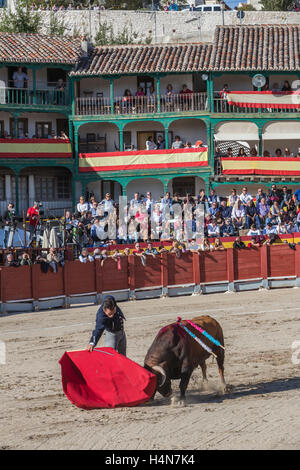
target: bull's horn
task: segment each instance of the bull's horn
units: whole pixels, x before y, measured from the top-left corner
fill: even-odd
[[[161,366],[155,365],[157,366],[153,366],[152,369],[158,372],[161,376],[161,384],[160,382],[159,387],[161,387],[163,386],[165,382],[167,377],[165,372],[163,368]]]

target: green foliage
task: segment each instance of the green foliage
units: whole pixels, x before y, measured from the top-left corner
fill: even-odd
[[[238,10],[245,11],[256,11],[256,9],[253,5],[249,4],[244,4],[244,5],[238,8]]]
[[[265,11],[289,11],[291,7],[294,2],[293,0],[259,0],[263,7],[262,10]]]
[[[26,2],[24,0],[18,2],[16,6],[16,10],[14,13],[7,9],[3,9],[3,12],[0,21],[0,32],[19,33],[38,33],[40,29],[41,25],[41,17],[38,12],[34,12],[27,10],[26,6]]]
[[[60,20],[54,12],[53,11],[50,15],[50,23],[49,27],[48,32],[49,35],[54,36],[60,35],[62,36],[64,35],[66,31],[66,27],[63,19]]]
[[[123,31],[120,32],[115,35],[113,30],[113,26],[105,21],[99,23],[99,27],[94,41],[96,46],[111,45],[116,45],[139,44],[150,44],[152,39],[151,36],[145,37],[143,36],[139,37],[138,33],[132,31],[132,25],[124,27]]]

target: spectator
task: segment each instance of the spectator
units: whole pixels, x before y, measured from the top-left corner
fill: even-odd
[[[203,242],[201,246],[200,245],[200,250],[203,251],[211,251],[213,250],[213,246],[211,245],[208,237],[204,237],[203,240]]]
[[[180,138],[180,136],[176,135],[175,138],[175,140],[172,144],[172,149],[177,149],[184,148],[184,145]]]
[[[22,67],[18,67],[16,71],[13,74],[13,79],[14,87],[18,89],[24,89],[26,83],[26,86],[29,79],[28,75],[24,72],[23,73]]]
[[[160,134],[157,138],[157,147],[158,151],[160,149],[165,149],[165,141],[161,135]]]
[[[229,206],[233,207],[235,203],[236,203],[239,198],[236,192],[236,189],[233,188],[230,195],[228,199],[229,201]]]
[[[58,270],[58,264],[60,261],[60,260],[55,248],[51,247],[50,246],[49,252],[46,259],[53,271],[53,272],[57,272]]]
[[[147,247],[145,251],[146,256],[147,255],[152,255],[155,259],[155,257],[158,253],[157,249],[154,247],[153,246],[152,242],[150,241],[147,242]]]
[[[85,212],[88,211],[89,207],[87,202],[85,202],[85,200],[83,196],[80,196],[79,203],[77,205],[77,211],[79,215],[80,215]]]
[[[115,207],[115,203],[113,199],[111,197],[110,193],[106,193],[105,197],[106,198],[102,200],[99,205],[104,207],[103,208],[104,212],[104,216],[111,214]]]
[[[221,240],[217,237],[215,240],[213,247],[213,250],[216,251],[224,251],[225,249],[225,248]]]
[[[232,221],[236,228],[240,228],[240,229],[244,228],[244,227],[246,223],[246,219],[245,208],[242,204],[240,200],[241,199],[238,199],[233,208],[232,213]]]
[[[256,202],[257,206],[261,201],[263,197],[266,201],[267,196],[266,193],[263,192],[262,188],[259,188],[256,196]]]
[[[90,255],[89,254],[87,248],[83,248],[80,256],[79,257],[79,261],[83,263],[92,262],[94,261],[94,258]]]
[[[240,148],[238,153],[238,157],[245,157],[247,156],[245,152],[244,148]]]
[[[230,218],[226,218],[228,219],[225,219],[225,222],[222,228],[221,235],[223,237],[233,237],[235,232],[234,231],[234,227],[232,223]]]
[[[251,224],[250,229],[247,234],[247,236],[253,236],[260,235],[260,231],[259,228],[257,228],[255,224]]]
[[[257,157],[258,153],[257,155],[257,151],[254,147],[252,148],[251,148],[250,152],[250,156],[255,157]]]
[[[17,263],[14,259],[14,257],[12,253],[8,253],[6,256],[6,260],[5,265],[7,267],[17,267],[19,266],[18,261]]]
[[[133,254],[141,258],[141,261],[144,267],[146,264],[146,257],[143,249],[141,249],[140,244],[141,243],[137,243],[139,242],[135,243],[135,249],[133,250]]]
[[[31,266],[32,264],[32,260],[30,258],[29,254],[25,252],[23,252],[21,256],[20,266],[23,266],[27,265]]]
[[[282,91],[289,92],[292,90],[291,86],[289,82],[289,81],[286,80],[286,82],[285,80],[282,88]]]
[[[267,215],[268,216],[270,208],[268,204],[266,202],[266,198],[264,197],[263,196],[257,206],[258,212],[258,216],[260,220],[260,226],[263,226],[265,223]]]
[[[244,242],[242,241],[240,236],[237,236],[234,242],[233,247],[233,248],[242,249],[246,248],[246,246]]]
[[[212,205],[213,202],[216,202],[219,206],[220,202],[220,198],[216,193],[214,189],[211,189],[209,193],[208,200],[208,204],[211,205]]]
[[[280,148],[277,148],[275,152],[275,157],[281,158],[282,156],[282,152]]]
[[[145,93],[142,87],[140,86],[139,86],[136,93],[135,94],[136,97],[143,96],[145,96]]]
[[[254,224],[258,227],[260,227],[260,219],[258,215],[258,211],[252,199],[250,200],[248,200],[247,204],[245,207],[246,223],[246,227],[248,228],[253,224]]]
[[[169,11],[178,11],[178,6],[175,2],[175,0],[171,0],[171,3],[169,7]]]
[[[239,197],[240,200],[243,205],[246,206],[249,200],[250,202],[253,199],[250,193],[248,193],[248,189],[247,187],[243,187],[242,192]]]
[[[208,237],[219,237],[220,235],[220,228],[219,228],[215,219],[213,219],[211,223],[207,226]]]
[[[157,148],[157,147],[154,141],[152,136],[149,136],[146,142],[146,150],[156,150]]]

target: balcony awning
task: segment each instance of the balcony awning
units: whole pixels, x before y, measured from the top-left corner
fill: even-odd
[[[236,122],[224,122],[216,126],[215,130],[214,137],[216,141],[241,141],[239,140],[248,141],[259,141],[258,130],[256,124],[246,121],[238,121],[240,122],[234,121]]]
[[[187,168],[192,167],[196,168],[206,166],[208,166],[207,147],[199,148],[177,149],[161,150],[147,150],[123,152],[89,153],[84,153],[79,155],[79,172],[99,172],[141,170],[165,168]]]
[[[51,139],[0,139],[0,158],[72,158],[72,148],[69,140]]]
[[[295,109],[300,108],[300,91],[283,92],[261,91],[233,91],[228,93],[227,94],[227,100],[229,105],[240,107],[255,108],[259,109],[260,108],[264,109],[268,108],[275,109]]]
[[[268,123],[265,127],[263,132],[262,137],[265,140],[299,140],[300,136],[300,122],[294,121],[290,121],[288,122],[274,122]]]
[[[222,168],[222,174],[241,175],[278,175],[276,176],[286,175],[295,176],[300,175],[300,158],[282,157],[235,157],[231,158],[221,158]]]

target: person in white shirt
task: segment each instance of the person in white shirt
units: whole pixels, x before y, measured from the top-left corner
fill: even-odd
[[[219,237],[220,235],[220,228],[217,224],[216,220],[212,220],[212,221],[207,227],[208,236],[211,237]]]
[[[86,202],[85,201],[83,196],[81,196],[78,204],[77,205],[77,212],[81,213],[85,212],[89,210],[89,204]]]
[[[151,136],[149,136],[147,141],[146,142],[146,150],[156,150],[157,148],[157,146],[153,140],[153,137]]]
[[[90,255],[89,254],[87,249],[85,248],[83,248],[80,256],[79,257],[79,261],[83,263],[92,262],[94,261],[94,258]]]
[[[242,190],[242,192],[239,197],[240,200],[243,205],[247,205],[248,201],[252,200],[254,198],[248,193],[247,188],[248,187],[244,187]]]
[[[236,189],[233,188],[231,192],[231,194],[228,198],[229,202],[229,206],[234,206],[234,205],[238,199],[238,196],[236,192]]]
[[[106,193],[105,198],[100,203],[104,208],[104,215],[108,215],[113,209],[115,205],[115,203],[113,199],[111,197],[110,193]]]
[[[239,226],[239,228],[240,228],[245,225],[246,221],[246,218],[245,209],[240,200],[241,199],[238,199],[233,208],[231,217],[235,227]]]
[[[277,230],[277,226],[273,225],[270,223],[268,223],[265,228],[263,232],[263,234],[268,235],[272,234],[276,234],[278,233]]]
[[[251,236],[260,235],[261,233],[261,232],[257,227],[256,229],[256,225],[252,224],[249,231],[248,230],[247,236]]]

